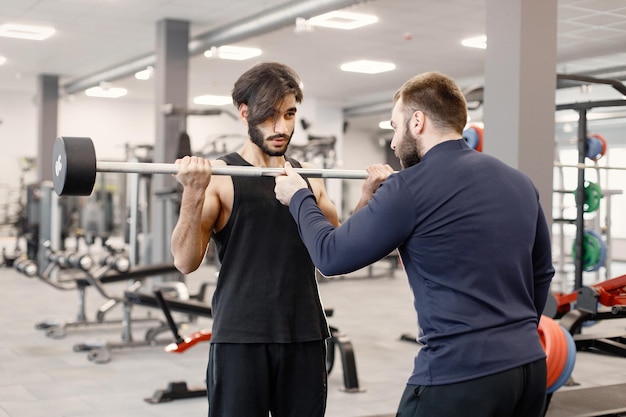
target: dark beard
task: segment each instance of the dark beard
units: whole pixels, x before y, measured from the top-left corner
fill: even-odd
[[[252,142],[256,145],[265,153],[270,156],[283,156],[287,149],[293,135],[293,131],[290,136],[278,134],[265,138],[260,130],[255,126],[249,126],[248,133],[250,138]],[[272,150],[267,146],[266,141],[276,138],[283,138],[287,139],[286,145],[283,149],[277,150]]]
[[[400,159],[401,164],[403,168],[408,168],[417,164],[421,161],[422,157],[423,150],[418,145],[418,139],[411,135],[411,134],[407,125],[404,133],[403,138],[396,152],[397,157]]]

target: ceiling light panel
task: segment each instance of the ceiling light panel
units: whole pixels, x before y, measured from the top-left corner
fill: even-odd
[[[462,40],[461,43],[463,46],[482,49],[486,49],[487,45],[487,39],[486,35],[476,36],[478,37],[467,38]]]
[[[207,105],[221,106],[229,104],[232,104],[232,96],[206,95],[200,96],[194,97],[193,102],[194,104]]]
[[[261,55],[262,51],[258,48],[242,47],[225,45],[216,48],[212,48],[209,50],[205,51],[204,56],[208,58],[216,58],[232,60],[244,60],[252,58]]]
[[[378,22],[378,16],[361,14],[337,10],[310,18],[308,21],[309,25],[315,26],[333,28],[346,30],[350,30]]]
[[[395,64],[388,62],[383,62],[367,60],[359,60],[341,64],[341,71],[362,73],[369,74],[375,74],[390,71],[396,68]]]
[[[0,37],[5,37],[32,40],[44,40],[55,34],[55,29],[51,27],[33,26],[7,23],[0,25]]]
[[[380,121],[378,125],[379,128],[385,130],[393,130],[393,128],[390,120],[382,120],[384,121]]]
[[[146,69],[139,71],[135,73],[135,78],[139,80],[148,80],[152,78],[154,71],[154,67],[149,65]]]
[[[127,94],[127,90],[125,88],[117,87],[105,87],[97,86],[95,87],[89,88],[85,90],[85,94],[90,97],[107,98],[117,98],[125,96]]]

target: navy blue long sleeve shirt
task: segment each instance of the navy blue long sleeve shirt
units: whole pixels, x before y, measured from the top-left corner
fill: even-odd
[[[290,212],[296,221],[301,236],[316,266],[326,275],[349,273],[376,261],[398,248],[413,294],[419,329],[419,341],[424,344],[415,358],[414,369],[407,383],[418,385],[438,385],[464,381],[503,371],[545,358],[538,335],[537,326],[546,301],[554,269],[552,265],[550,235],[536,188],[528,177],[491,156],[471,150],[462,139],[441,143],[429,150],[420,163],[390,176],[378,189],[369,203],[336,228],[330,224],[319,210],[309,190],[298,190],[291,199]]]

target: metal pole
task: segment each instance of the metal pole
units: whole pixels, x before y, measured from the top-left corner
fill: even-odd
[[[577,211],[576,224],[575,271],[574,290],[577,290],[583,286],[583,268],[584,264],[583,259],[585,255],[584,240],[584,210],[585,192],[584,188],[585,176],[585,169],[578,169],[578,180],[576,196],[576,203]],[[587,109],[579,109],[578,140],[578,163],[584,165],[585,161],[586,153],[585,147],[587,135]]]
[[[96,172],[103,172],[139,173],[152,174],[177,174],[179,169],[178,164],[156,163],[124,162],[110,162],[98,161],[96,164]],[[284,168],[278,168],[258,167],[250,166],[211,166],[212,175],[239,176],[248,176],[252,177],[269,176],[278,176],[284,174]],[[293,168],[297,173],[305,177],[324,178],[359,179],[365,179],[369,176],[366,170],[348,170],[326,169]]]

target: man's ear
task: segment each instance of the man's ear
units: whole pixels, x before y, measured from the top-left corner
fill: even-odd
[[[248,108],[247,104],[243,103],[239,106],[239,118],[247,124],[248,112]]]
[[[413,113],[411,126],[414,131],[419,134],[423,131],[425,123],[425,114],[421,111],[418,110]]]

